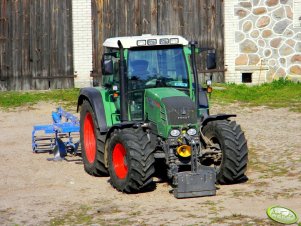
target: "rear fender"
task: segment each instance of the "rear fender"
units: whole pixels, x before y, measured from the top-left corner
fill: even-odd
[[[97,122],[101,133],[104,133],[108,131],[107,123],[106,121],[104,105],[101,94],[96,88],[88,87],[86,88],[82,88],[79,95],[77,107],[77,113],[79,109],[79,106],[81,106],[84,100],[88,100],[90,103],[92,107],[95,114],[96,120]]]

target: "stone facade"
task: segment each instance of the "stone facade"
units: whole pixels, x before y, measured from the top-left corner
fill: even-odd
[[[225,13],[225,60],[228,70],[226,73],[226,81],[239,83],[242,82],[243,74],[247,73],[252,74],[252,83],[257,83],[268,82],[281,77],[287,78],[287,76],[301,80],[301,28],[295,28],[293,25],[293,15],[294,9],[293,0],[229,0],[225,2],[225,11],[232,8],[232,13]]]
[[[91,0],[72,0],[73,39],[73,53],[74,57],[73,61],[74,65],[74,72],[76,76],[75,81],[75,87],[79,87],[78,88],[90,86],[92,85],[92,78],[90,77],[90,73],[92,70],[92,25],[91,4]]]

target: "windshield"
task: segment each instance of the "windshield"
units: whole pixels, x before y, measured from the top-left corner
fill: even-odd
[[[157,87],[167,87],[184,88],[188,88],[188,76],[184,53],[183,48],[178,46],[174,47],[171,46],[165,47],[160,46],[149,49],[144,48],[142,49],[130,49],[128,55],[128,67],[129,90],[138,89]]]

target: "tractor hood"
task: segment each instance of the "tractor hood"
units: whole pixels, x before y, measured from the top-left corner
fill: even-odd
[[[193,125],[197,124],[197,110],[194,102],[184,93],[174,88],[155,88],[151,89],[146,89],[145,92],[144,105],[145,103],[145,118],[157,125],[158,133],[162,136],[167,138],[171,128],[175,128],[184,127],[189,125]]]

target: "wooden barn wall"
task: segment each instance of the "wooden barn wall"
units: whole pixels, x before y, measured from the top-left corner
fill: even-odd
[[[72,0],[1,0],[0,11],[0,90],[19,90],[59,88],[68,88],[74,86],[73,69],[72,36]]]
[[[105,39],[109,37],[148,34],[176,34],[181,35],[190,40],[197,40],[200,47],[214,47],[217,51],[217,61],[218,69],[210,72],[206,71],[205,58],[203,53],[198,59],[198,69],[200,75],[213,75],[214,81],[220,82],[224,81],[224,11],[224,0],[128,0],[92,0],[93,34],[93,74],[98,81],[101,73],[100,65],[102,50],[102,44]],[[205,77],[200,76],[201,79]]]

